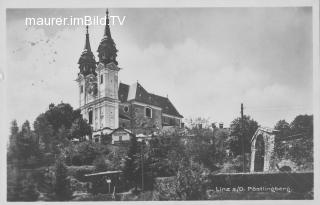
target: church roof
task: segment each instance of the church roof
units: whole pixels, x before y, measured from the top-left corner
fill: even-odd
[[[126,84],[120,82],[118,94],[119,99],[122,103],[134,100],[135,101],[155,106],[162,108],[162,113],[170,115],[179,117],[183,117],[177,110],[168,98],[153,94],[148,92],[137,82],[130,86]]]
[[[98,47],[98,52],[99,62],[103,62],[103,63],[107,64],[111,62],[116,63],[114,64],[118,65],[118,63],[116,59],[118,50],[116,49],[116,45],[113,39],[112,40],[109,24],[109,13],[107,9],[106,14],[106,23],[104,33],[104,35]]]
[[[86,36],[84,49],[78,61],[80,72],[81,74],[86,75],[92,74],[96,75],[95,71],[96,65],[96,63],[94,55],[91,49],[89,37],[88,26],[86,26]]]

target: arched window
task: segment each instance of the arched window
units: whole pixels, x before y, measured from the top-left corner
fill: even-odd
[[[93,118],[93,111],[91,110],[89,110],[89,124],[92,124]]]
[[[151,118],[152,118],[152,109],[148,107],[146,107],[145,110],[145,116]]]

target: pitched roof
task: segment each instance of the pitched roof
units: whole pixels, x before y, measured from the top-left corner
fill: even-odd
[[[121,83],[120,82],[118,93],[118,97],[119,99],[122,103],[127,101],[129,90],[129,85],[128,85]]]
[[[162,108],[162,112],[165,114],[171,115],[179,117],[183,117],[177,110],[171,102],[167,97],[164,97],[150,93],[149,93],[138,83],[136,83],[130,86],[122,83],[120,83],[119,88],[118,95],[119,99],[122,103],[133,100],[139,102],[155,106]]]

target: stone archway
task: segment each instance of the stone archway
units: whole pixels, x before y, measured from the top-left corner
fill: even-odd
[[[254,171],[257,172],[262,172],[264,168],[264,163],[265,149],[265,145],[264,140],[262,135],[258,135],[256,139],[255,146],[255,152],[254,167]]]
[[[274,148],[274,141],[276,130],[269,128],[259,127],[256,131],[251,140],[251,157],[250,172],[266,172],[271,170],[271,159],[273,154]]]

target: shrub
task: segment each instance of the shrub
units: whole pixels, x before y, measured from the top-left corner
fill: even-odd
[[[191,161],[189,164],[185,163],[182,163],[182,164],[179,168],[177,175],[177,181],[176,190],[178,197],[182,200],[202,200],[206,199],[206,190],[209,180],[208,181],[209,170],[203,167],[204,166],[199,164]]]
[[[112,167],[112,165],[110,161],[103,156],[101,156],[97,157],[94,161],[93,164],[95,167],[95,171],[106,171],[111,169]]]
[[[76,144],[72,144],[65,148],[66,158],[66,163],[69,165],[74,165],[78,166],[85,165],[92,165],[93,162],[98,156],[108,154],[109,150],[104,146],[99,143],[95,143],[90,141],[86,141]]]

